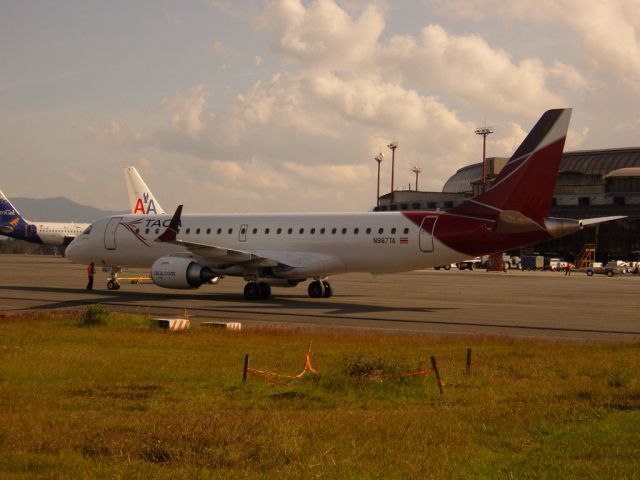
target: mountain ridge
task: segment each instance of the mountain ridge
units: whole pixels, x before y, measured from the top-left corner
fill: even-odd
[[[91,223],[101,218],[129,212],[104,210],[88,205],[81,204],[71,200],[63,196],[58,197],[44,198],[36,198],[20,197],[10,198],[10,201],[23,217],[32,222],[64,222]]]

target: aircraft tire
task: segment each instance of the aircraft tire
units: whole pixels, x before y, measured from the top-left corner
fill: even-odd
[[[109,280],[107,283],[107,287],[109,290],[113,290],[116,289],[115,284],[113,280]]]
[[[323,295],[323,287],[321,283],[321,282],[316,280],[316,281],[311,282],[308,287],[308,293],[309,297],[314,298],[321,298]]]
[[[261,300],[268,300],[271,296],[271,286],[264,282],[260,282],[259,284],[258,282],[258,298]]]
[[[324,291],[322,295],[323,298],[330,298],[333,294],[332,288],[328,281],[323,281]]]
[[[260,290],[258,284],[255,282],[249,282],[245,285],[244,290],[244,295],[246,299],[250,300],[254,300],[258,298],[259,296]]]

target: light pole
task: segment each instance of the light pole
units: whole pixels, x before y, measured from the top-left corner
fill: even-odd
[[[377,199],[376,206],[380,207],[379,206],[380,192],[380,177],[381,163],[383,160],[384,155],[381,151],[374,159],[377,163]]]
[[[391,177],[391,203],[393,203],[394,197],[393,193],[394,191],[394,179],[395,157],[395,151],[398,147],[398,143],[395,141],[386,146],[392,151],[392,156]]]
[[[418,191],[418,178],[419,174],[422,172],[422,169],[417,166],[415,166],[410,170],[413,172],[414,172],[416,177],[415,182],[415,190]]]
[[[484,192],[486,188],[486,181],[487,177],[486,166],[486,137],[494,132],[493,127],[488,127],[480,127],[475,129],[475,134],[483,136],[483,145],[482,168],[482,191]]]

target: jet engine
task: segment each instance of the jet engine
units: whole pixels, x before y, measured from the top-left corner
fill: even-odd
[[[154,283],[161,287],[175,289],[195,289],[199,287],[203,284],[215,279],[218,275],[208,268],[200,265],[191,258],[166,256],[160,258],[153,263],[151,271],[151,277]]]

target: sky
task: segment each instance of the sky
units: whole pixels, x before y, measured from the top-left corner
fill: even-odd
[[[128,202],[122,168],[135,165],[167,212],[184,203],[185,212],[217,212],[368,211],[375,205],[377,165],[373,157],[383,152],[381,193],[390,191],[391,142],[396,141],[395,186],[399,189],[415,188],[412,167],[420,166],[419,190],[440,191],[445,181],[459,168],[482,160],[482,141],[473,129],[486,125],[495,128],[487,143],[487,156],[510,156],[542,113],[549,108],[573,107],[573,114],[565,151],[640,146],[640,0],[396,0],[390,1],[288,0],[165,0],[111,1],[85,0],[0,0],[0,188],[8,197],[61,197],[108,210],[127,210]]]

